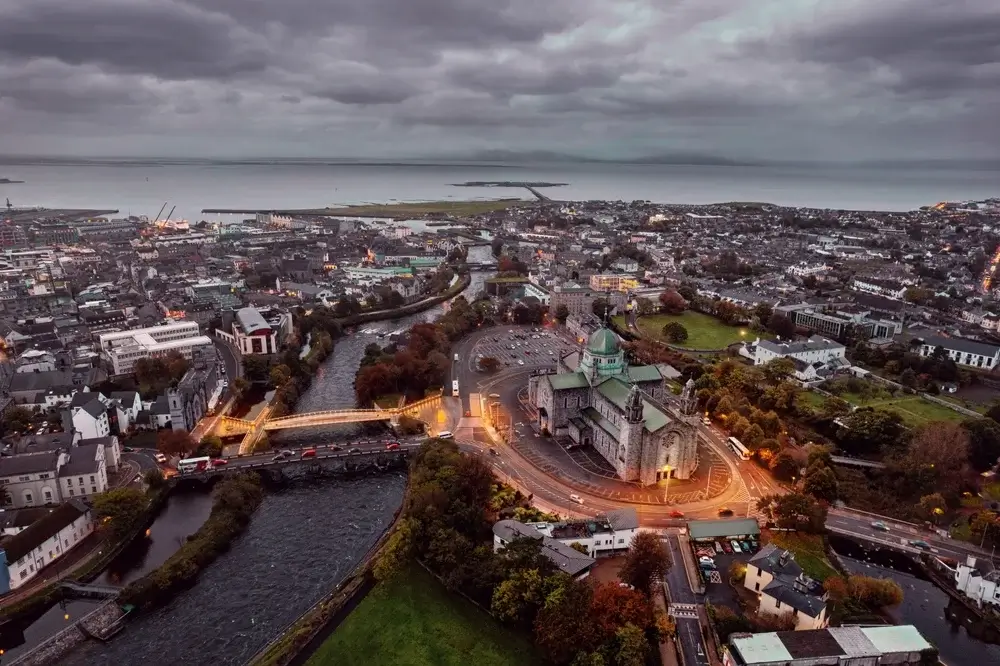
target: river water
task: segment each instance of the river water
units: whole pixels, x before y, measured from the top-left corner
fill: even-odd
[[[107,645],[89,643],[59,663],[69,666],[93,666],[142,662],[147,666],[163,664],[241,664],[332,589],[348,574],[384,531],[402,500],[405,478],[398,474],[296,485],[286,490],[268,493],[244,535],[200,577],[198,584],[167,607],[140,617]],[[300,398],[296,412],[354,406],[353,379],[367,344],[386,341],[388,334],[440,316],[449,307],[447,303],[398,320],[363,325],[353,334],[337,341],[332,356],[320,367],[309,390]],[[187,521],[189,514],[204,512],[199,526],[210,508],[209,494],[194,494],[190,500],[183,494],[174,515],[174,498],[157,522]],[[362,433],[357,426],[340,426],[290,434],[281,443],[304,445]],[[129,582],[162,561],[155,547],[157,533],[151,532],[152,541],[141,567],[108,573],[106,580]],[[472,296],[481,291],[488,273],[475,273],[466,294]],[[206,505],[185,511],[183,501],[197,502],[199,497]],[[164,561],[179,543],[164,545]]]
[[[135,540],[93,583],[104,585],[125,585],[155,569],[177,550],[187,537],[197,531],[207,518],[211,509],[211,498],[207,493],[189,492],[175,492],[149,529],[149,535]],[[6,658],[11,659],[68,626],[97,606],[101,602],[86,600],[77,600],[56,604],[34,619],[29,618],[24,622],[4,628],[0,635],[0,646]]]
[[[900,585],[904,593],[904,601],[899,607],[891,609],[890,613],[898,624],[913,624],[926,639],[939,649],[941,660],[948,666],[1000,664],[1000,646],[980,639],[982,629],[961,605],[952,601],[950,597],[933,583],[918,576],[919,570],[906,556],[888,554],[882,551],[868,551],[845,539],[832,538],[831,542],[849,571],[871,577],[891,579]]]

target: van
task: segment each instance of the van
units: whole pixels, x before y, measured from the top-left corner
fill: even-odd
[[[437,438],[442,439],[453,439],[454,437],[453,433],[449,431],[442,431],[438,433]]]
[[[583,505],[584,501],[580,496],[575,494],[571,494],[569,497],[570,500],[578,504]]]

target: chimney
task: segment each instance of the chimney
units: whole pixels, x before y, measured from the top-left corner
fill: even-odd
[[[788,550],[784,550],[779,557],[779,563],[781,566],[785,566],[790,558],[790,554]]]

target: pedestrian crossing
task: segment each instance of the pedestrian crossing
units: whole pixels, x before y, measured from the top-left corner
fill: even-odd
[[[688,618],[697,619],[698,617],[697,604],[671,603],[668,608],[668,615],[669,615],[675,618]]]

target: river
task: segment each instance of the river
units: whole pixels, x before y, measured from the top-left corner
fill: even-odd
[[[400,473],[371,477],[298,484],[287,490],[268,493],[247,530],[233,548],[202,573],[197,585],[165,608],[141,616],[109,644],[89,643],[59,663],[70,666],[134,663],[139,658],[148,666],[163,664],[241,664],[341,581],[384,531],[401,501],[406,478]],[[298,401],[296,412],[354,406],[353,380],[366,346],[385,335],[440,316],[449,307],[447,303],[401,319],[362,325],[358,331],[337,341],[332,355],[320,367],[309,390]],[[357,436],[359,426],[341,426],[288,435],[282,442],[303,445],[340,436]],[[482,290],[487,273],[476,272],[465,294],[472,296]],[[126,582],[134,578],[125,569],[114,575]],[[144,559],[147,565],[154,559],[151,546]],[[165,520],[171,506],[159,518]],[[199,496],[210,503],[208,494]]]
[[[175,492],[149,529],[149,535],[136,539],[93,583],[105,585],[125,585],[155,569],[177,550],[187,537],[197,531],[207,518],[211,509],[211,498],[207,493],[191,492]],[[64,628],[97,606],[100,602],[85,600],[57,603],[35,618],[28,618],[23,622],[7,627],[0,633],[0,647],[8,659],[14,658],[22,652],[33,647]]]
[[[906,556],[878,551],[868,551],[845,539],[832,538],[831,543],[848,569],[853,573],[894,580],[904,591],[904,603],[889,611],[898,624],[913,624],[924,637],[939,649],[941,660],[948,666],[962,666],[974,664],[1000,664],[1000,646],[980,640],[982,627],[975,623],[963,606],[955,602],[932,582],[919,576],[919,568]]]

